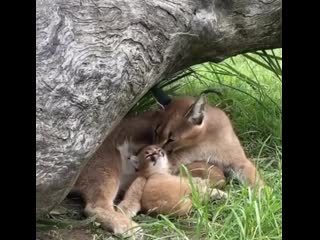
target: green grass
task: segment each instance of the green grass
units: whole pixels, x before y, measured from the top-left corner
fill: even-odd
[[[171,95],[189,95],[198,96],[200,92],[208,88],[216,88],[222,92],[222,96],[211,94],[207,95],[210,104],[218,106],[223,109],[229,114],[238,135],[249,157],[255,161],[261,174],[268,186],[259,193],[253,192],[248,188],[232,182],[227,187],[229,197],[227,201],[220,201],[216,202],[206,201],[201,202],[195,194],[193,198],[195,207],[188,218],[173,218],[166,216],[152,218],[141,214],[134,219],[142,226],[144,233],[144,239],[226,239],[230,240],[269,239],[282,239],[282,120],[282,105],[281,48],[277,50],[237,56],[218,64],[208,63],[195,66],[182,73],[185,77],[176,81],[171,79],[161,82],[159,86],[163,86]],[[111,235],[103,232],[92,220],[88,226],[92,235],[92,239],[110,239]],[[148,93],[131,112],[138,112],[150,107],[155,103]],[[62,220],[50,215],[53,222]],[[50,225],[44,222],[42,227]],[[77,225],[69,223],[68,227]]]

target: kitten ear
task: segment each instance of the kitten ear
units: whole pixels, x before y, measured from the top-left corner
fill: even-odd
[[[188,120],[190,122],[195,125],[200,125],[202,124],[205,112],[206,97],[203,95],[201,95],[191,106],[185,115],[185,116]]]
[[[139,161],[137,156],[131,155],[133,156],[130,156],[129,160],[133,167],[137,170],[139,167]]]

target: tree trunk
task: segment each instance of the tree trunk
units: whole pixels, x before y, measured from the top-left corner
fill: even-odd
[[[36,135],[36,191],[37,216],[46,212],[61,201],[70,190],[82,168],[105,138],[131,108],[154,84],[180,70],[192,65],[208,61],[218,62],[226,58],[237,54],[256,50],[281,47],[282,9],[280,0],[121,0],[37,0],[36,19]]]

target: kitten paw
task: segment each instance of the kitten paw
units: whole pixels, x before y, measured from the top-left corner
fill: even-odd
[[[213,188],[212,190],[211,188],[210,195],[211,199],[214,200],[219,200],[224,199],[224,200],[228,198],[228,194],[225,192],[215,188]]]

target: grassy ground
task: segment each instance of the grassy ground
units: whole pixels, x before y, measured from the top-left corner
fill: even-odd
[[[238,56],[218,64],[205,64],[194,66],[191,74],[168,86],[167,89],[175,90],[175,95],[192,95],[196,96],[203,90],[210,88],[217,88],[222,92],[222,96],[211,94],[207,95],[209,102],[222,108],[230,115],[236,131],[249,157],[255,161],[265,181],[269,187],[256,194],[249,189],[231,181],[226,189],[229,194],[228,201],[213,202],[207,201],[201,202],[194,196],[195,207],[188,218],[177,219],[166,216],[159,216],[157,219],[141,215],[134,219],[140,223],[144,231],[144,239],[226,239],[230,240],[255,239],[282,239],[282,143],[281,139],[282,113],[282,100],[281,61],[277,58],[282,56],[281,49],[273,52],[263,53],[262,57],[255,55]],[[50,219],[38,223],[39,239],[46,239],[114,239],[111,235],[103,232],[95,222],[84,220],[71,221],[71,219],[81,219],[79,212],[61,206],[50,215]],[[60,230],[63,228],[75,228],[78,230]],[[55,230],[41,232],[41,230],[50,228]],[[146,107],[140,102],[140,109]]]

